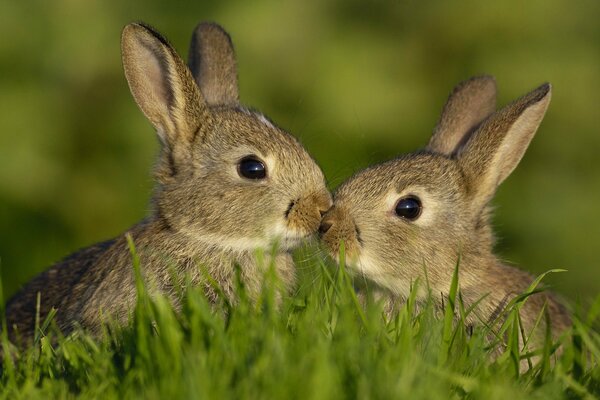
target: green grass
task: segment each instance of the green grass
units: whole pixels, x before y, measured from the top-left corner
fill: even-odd
[[[215,305],[209,304],[200,289],[188,285],[182,289],[183,307],[176,313],[165,298],[150,296],[138,278],[138,301],[129,327],[121,328],[107,326],[103,340],[94,340],[80,331],[65,338],[54,332],[50,321],[40,321],[35,345],[30,351],[4,358],[0,389],[0,398],[138,398],[161,399],[184,398],[236,399],[311,398],[391,398],[429,399],[466,398],[502,399],[533,398],[595,398],[600,395],[600,336],[591,328],[600,312],[600,300],[584,316],[576,317],[573,330],[561,339],[564,350],[560,356],[554,354],[555,344],[547,342],[540,351],[542,360],[526,372],[518,370],[519,361],[528,357],[515,340],[519,333],[518,309],[528,294],[518,297],[506,311],[508,316],[502,327],[507,346],[501,356],[491,359],[488,327],[479,327],[471,331],[462,322],[470,310],[463,305],[455,274],[452,291],[442,310],[436,310],[429,302],[418,304],[415,291],[389,320],[384,317],[380,305],[372,301],[364,308],[359,304],[342,261],[339,266],[327,266],[314,255],[298,265],[301,283],[298,293],[278,304],[279,285],[271,266],[267,266],[263,293],[257,303],[249,300],[242,284],[238,283],[238,299],[235,305],[224,299]],[[134,255],[133,266],[138,277],[140,266]],[[4,355],[10,350],[3,336]]]

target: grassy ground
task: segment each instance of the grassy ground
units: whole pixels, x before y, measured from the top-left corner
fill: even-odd
[[[500,328],[506,333],[505,352],[494,361],[490,360],[489,330],[477,327],[472,333],[460,322],[466,313],[457,290],[451,293],[443,311],[435,311],[431,305],[416,307],[414,297],[410,298],[394,318],[386,320],[377,304],[360,307],[352,289],[352,283],[343,266],[327,266],[313,256],[299,267],[302,283],[297,294],[276,307],[277,280],[267,267],[265,289],[258,303],[250,302],[245,296],[243,285],[239,285],[239,301],[234,307],[225,300],[215,306],[209,305],[199,289],[191,287],[183,289],[183,309],[177,314],[163,297],[150,298],[140,281],[138,287],[138,302],[131,325],[124,329],[107,328],[104,339],[97,341],[79,332],[66,338],[53,335],[49,321],[41,322],[35,347],[27,353],[4,358],[0,389],[0,398],[236,398],[408,398],[415,399],[480,398],[491,399],[541,398],[594,398],[600,395],[600,335],[590,328],[600,311],[600,301],[576,321],[573,330],[561,339],[564,351],[560,357],[553,353],[554,345],[548,341],[540,352],[542,360],[527,372],[519,371],[519,361],[528,357],[515,343],[519,328],[515,312],[526,296],[508,306],[507,322]],[[9,350],[4,337],[4,353]]]

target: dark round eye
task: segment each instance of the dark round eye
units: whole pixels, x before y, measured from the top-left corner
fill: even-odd
[[[412,221],[416,220],[420,215],[422,210],[422,206],[421,202],[416,196],[411,196],[400,199],[397,204],[395,210],[396,215],[402,218]]]
[[[255,156],[246,156],[239,161],[238,168],[238,172],[241,177],[248,179],[257,180],[266,178],[267,173],[265,164],[261,161]]]

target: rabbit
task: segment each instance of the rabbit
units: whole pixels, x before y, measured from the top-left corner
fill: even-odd
[[[320,228],[320,238],[327,251],[339,261],[340,241],[344,242],[347,265],[363,302],[369,287],[374,297],[383,301],[387,314],[410,293],[412,284],[419,280],[418,300],[424,302],[428,285],[438,309],[448,297],[455,267],[459,263],[459,285],[466,308],[481,301],[467,318],[468,325],[490,324],[497,319],[510,300],[527,290],[533,279],[528,273],[502,263],[493,253],[494,237],[490,223],[491,211],[490,202],[497,188],[517,166],[543,118],[551,98],[551,84],[545,84],[496,112],[496,83],[492,76],[480,76],[463,82],[457,86],[449,97],[427,146],[423,149],[360,171],[343,183],[334,193],[334,206],[324,215]],[[555,338],[570,325],[570,316],[565,306],[552,293],[542,292],[529,297],[520,311],[526,334],[530,332],[545,306],[551,321],[551,329]],[[543,321],[533,335],[539,344],[544,332]]]
[[[176,303],[177,283],[173,279],[173,270],[182,283],[189,275],[193,284],[204,287],[209,300],[214,301],[216,294],[206,280],[205,271],[215,279],[228,297],[235,300],[236,264],[240,267],[240,275],[251,299],[257,299],[265,269],[272,261],[281,282],[288,292],[294,289],[295,271],[291,251],[303,241],[317,233],[321,218],[332,202],[323,173],[298,140],[277,126],[261,113],[240,105],[235,56],[230,36],[216,23],[200,23],[192,35],[188,67],[171,46],[156,30],[142,23],[132,23],[123,28],[121,42],[124,71],[132,95],[140,109],[156,130],[161,146],[154,172],[156,184],[152,195],[150,215],[127,231],[135,244],[143,277],[152,293],[164,293]],[[57,311],[55,322],[63,333],[71,332],[76,325],[95,335],[100,334],[102,324],[109,319],[126,325],[136,300],[134,271],[125,233],[112,239],[81,250],[54,265],[24,286],[7,304],[6,311],[9,336],[13,342],[29,343],[34,335],[37,295],[41,295],[40,322],[54,307]],[[256,249],[264,249],[266,262],[258,263]],[[275,244],[277,252],[269,256]]]

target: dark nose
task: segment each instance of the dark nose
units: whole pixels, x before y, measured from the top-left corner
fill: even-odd
[[[319,229],[319,233],[322,235],[323,235],[332,227],[333,223],[329,220],[323,220],[320,225]]]

